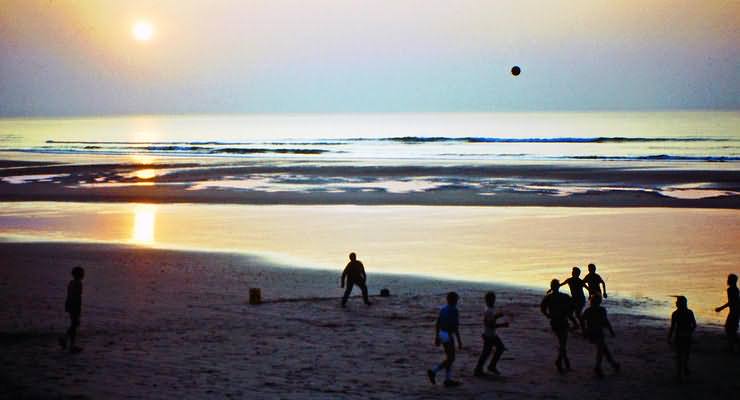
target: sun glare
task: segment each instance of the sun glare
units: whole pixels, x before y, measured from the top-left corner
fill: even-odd
[[[132,235],[132,242],[140,244],[150,244],[154,243],[154,239],[156,206],[149,204],[138,204],[134,210],[134,221]]]
[[[154,27],[150,22],[146,21],[137,21],[132,28],[132,33],[134,38],[138,41],[149,41],[153,37],[154,33]]]

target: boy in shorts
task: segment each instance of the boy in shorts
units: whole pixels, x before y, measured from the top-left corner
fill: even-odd
[[[455,338],[456,336],[460,351],[463,347],[459,332],[459,316],[457,308],[459,297],[457,293],[453,292],[449,292],[446,297],[448,303],[440,309],[438,317],[435,324],[435,346],[443,345],[446,357],[444,361],[436,366],[432,369],[427,370],[427,374],[429,379],[432,384],[436,384],[436,375],[440,370],[445,369],[446,373],[444,386],[449,387],[459,386],[460,382],[453,380],[451,369],[455,359]]]

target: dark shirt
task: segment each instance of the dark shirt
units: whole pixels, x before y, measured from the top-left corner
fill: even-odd
[[[729,315],[735,318],[740,318],[740,295],[739,290],[737,286],[732,286],[727,289],[728,304],[729,310]]]
[[[573,303],[571,297],[563,293],[558,292],[554,293],[551,293],[545,296],[541,304],[541,310],[548,312],[550,319],[554,322],[567,322],[567,318],[573,309]]]
[[[452,333],[458,331],[459,323],[459,316],[457,308],[448,304],[441,308],[440,310],[438,319],[439,329],[445,331]]]
[[[566,280],[565,283],[568,284],[570,290],[571,296],[575,299],[581,300],[585,300],[585,296],[583,292],[584,286],[584,281],[579,278],[571,277]]]
[[[606,309],[600,306],[592,306],[585,310],[582,316],[585,326],[585,330],[589,336],[594,337],[603,336],[603,329],[609,326]]]
[[[671,324],[673,330],[677,338],[690,338],[692,335],[696,327],[696,321],[693,312],[689,309],[677,309],[672,313]]]
[[[346,266],[343,272],[342,277],[342,282],[344,282],[346,278],[348,282],[365,282],[366,276],[363,264],[359,260],[355,260],[349,262]]]
[[[588,273],[583,279],[583,281],[586,285],[589,290],[590,294],[600,294],[602,293],[600,284],[604,282],[600,275],[596,273]]]
[[[81,308],[82,282],[77,280],[71,280],[68,285],[66,301],[65,302],[65,311],[66,311],[72,314],[80,314]]]

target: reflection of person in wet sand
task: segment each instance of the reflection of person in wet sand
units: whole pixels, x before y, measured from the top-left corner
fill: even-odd
[[[559,372],[564,372],[564,365],[567,370],[571,370],[569,359],[567,355],[568,323],[569,316],[573,311],[573,303],[570,296],[559,292],[560,283],[557,279],[553,279],[550,284],[550,291],[543,299],[540,306],[542,312],[546,317],[550,319],[550,325],[558,340],[558,356],[555,364]]]
[[[603,299],[608,298],[605,282],[600,275],[596,273],[596,268],[595,264],[588,264],[588,270],[589,272],[583,279],[584,284],[590,295],[594,295],[597,294],[602,295]]]
[[[346,282],[346,287],[341,304],[344,308],[355,284],[361,289],[364,302],[366,305],[370,305],[366,283],[366,275],[364,267],[360,261],[356,259],[356,255],[354,252],[349,254],[350,261],[346,266],[341,277],[341,287],[345,289],[345,280]]]
[[[580,277],[581,270],[577,267],[573,267],[572,272],[572,276],[560,284],[560,286],[568,285],[574,305],[575,313],[578,320],[577,324],[571,315],[571,319],[576,326],[583,326],[582,311],[586,303],[586,299],[583,291],[585,286],[584,281]]]
[[[458,294],[454,292],[447,293],[447,305],[441,308],[435,324],[435,337],[434,342],[436,346],[442,345],[445,352],[445,360],[432,369],[427,370],[428,377],[432,384],[436,384],[436,375],[440,370],[445,369],[446,373],[444,384],[447,387],[459,386],[460,382],[452,380],[452,365],[455,360],[455,336],[457,339],[458,345],[461,351],[463,347],[459,332],[459,314],[456,306],[459,298]]]
[[[673,345],[676,353],[677,378],[680,382],[689,375],[688,363],[690,354],[692,338],[693,333],[697,326],[693,312],[688,307],[687,302],[687,298],[683,296],[677,296],[676,303],[676,310],[672,313],[670,329],[668,335],[668,342]]]
[[[728,287],[727,292],[727,303],[715,309],[716,312],[720,312],[726,308],[729,308],[729,312],[725,324],[725,330],[729,345],[730,351],[734,351],[735,346],[738,344],[737,330],[740,323],[740,293],[737,284],[738,276],[734,274],[729,274],[727,280]]]
[[[67,290],[67,295],[65,303],[65,311],[70,315],[70,326],[65,335],[59,338],[59,344],[63,349],[67,349],[67,343],[69,340],[69,346],[70,352],[77,353],[83,349],[76,345],[76,336],[77,330],[80,324],[82,285],[82,281],[84,277],[84,269],[78,266],[72,269],[72,273],[73,279],[69,282]]]
[[[606,344],[603,331],[606,328],[614,338],[615,334],[614,331],[607,317],[607,313],[605,308],[601,306],[602,298],[597,294],[590,297],[590,307],[583,312],[583,320],[584,324],[583,331],[586,336],[596,347],[596,364],[594,370],[597,376],[602,377],[603,373],[601,366],[603,357],[605,357],[615,371],[619,371],[620,365],[613,358]]]

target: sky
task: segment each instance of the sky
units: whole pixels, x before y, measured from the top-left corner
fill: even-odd
[[[83,116],[131,114],[284,112],[288,113],[541,111],[580,110],[740,109],[740,1],[634,0],[520,0],[516,1],[298,0],[157,0],[0,0],[0,116]],[[150,40],[137,40],[132,30],[137,21],[147,21],[153,31]],[[513,65],[521,66],[522,74],[514,78],[509,71]]]

